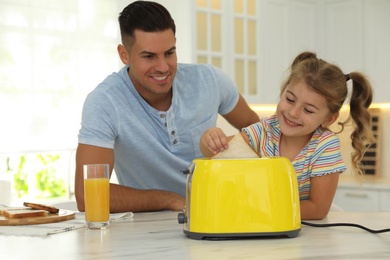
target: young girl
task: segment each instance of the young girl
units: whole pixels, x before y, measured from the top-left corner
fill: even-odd
[[[360,163],[366,148],[374,139],[371,129],[371,117],[367,110],[372,101],[373,91],[367,79],[360,72],[355,72],[345,75],[337,66],[317,58],[315,53],[303,52],[296,57],[291,66],[290,75],[282,86],[276,114],[268,118],[262,118],[259,122],[242,129],[241,134],[254,150],[262,157],[282,156],[290,159],[297,174],[301,204],[301,219],[321,219],[328,215],[338,183],[339,174],[346,170],[340,151],[340,139],[328,127],[337,120],[341,108],[348,94],[347,81],[352,80],[352,90],[350,98],[350,116],[346,121],[337,123],[342,127],[340,132],[344,129],[344,125],[351,117],[354,124],[354,130],[351,135],[352,146],[354,150],[352,154],[352,164],[355,171],[359,174],[363,174]],[[233,137],[227,137],[220,128],[210,128],[200,138],[200,148],[204,156],[211,156],[227,148],[227,143]]]

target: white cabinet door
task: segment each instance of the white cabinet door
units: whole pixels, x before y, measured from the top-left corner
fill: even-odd
[[[380,200],[379,191],[372,190],[356,189],[347,188],[339,187],[337,190],[334,200],[334,203],[338,205],[345,211],[357,211],[357,212],[361,211],[365,212],[370,211],[380,211]]]
[[[364,1],[364,22],[365,20],[364,29],[364,68],[372,83],[374,90],[374,102],[390,102],[389,79],[388,75],[390,67],[390,29],[388,28],[390,24],[390,1],[386,0],[373,0],[367,1]]]
[[[329,62],[336,63],[344,73],[348,73],[354,70],[363,70],[363,32],[362,5],[362,1],[346,0],[335,1],[333,0],[325,0],[324,3],[324,45],[322,58]]]
[[[380,210],[383,211],[390,211],[390,191],[381,191],[380,194]]]
[[[296,0],[292,1],[288,0],[265,0],[260,2],[260,60],[260,82],[257,100],[253,100],[250,96],[245,98],[252,103],[262,103],[275,104],[278,100],[280,87],[284,76],[286,76],[286,72],[293,60],[300,52],[308,50],[311,51],[318,51],[318,46],[321,42],[320,17],[320,12],[319,8],[320,2],[315,0],[304,1]]]

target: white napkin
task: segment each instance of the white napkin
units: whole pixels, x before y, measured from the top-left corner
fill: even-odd
[[[82,228],[85,228],[85,213],[81,212],[75,212],[75,218],[71,220],[60,222],[51,223],[45,224],[29,225],[9,226],[0,226],[0,235],[5,235],[28,236],[45,236],[60,233]],[[134,215],[131,211],[126,213],[120,213],[110,214],[110,219],[111,223],[132,221]]]

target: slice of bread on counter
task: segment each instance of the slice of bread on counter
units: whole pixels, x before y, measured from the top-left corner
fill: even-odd
[[[43,217],[47,215],[47,211],[45,210],[41,210],[25,209],[22,209],[18,210],[5,210],[3,213],[4,216],[9,218],[12,219],[24,218],[35,217]]]
[[[0,215],[4,215],[5,213],[5,211],[23,210],[29,210],[32,208],[28,207],[12,207],[0,204]]]
[[[226,150],[222,151],[211,157],[213,159],[226,159],[247,158],[258,158],[260,157],[250,146],[244,139],[240,133],[234,136],[228,143],[228,147]]]
[[[4,216],[10,219],[30,218],[31,217],[44,217],[48,215],[48,213],[54,214],[58,214],[59,213],[59,209],[55,207],[36,203],[24,202],[24,207],[13,207],[2,205],[0,203],[0,215]]]

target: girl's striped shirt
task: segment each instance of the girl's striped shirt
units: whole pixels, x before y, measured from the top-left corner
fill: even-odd
[[[340,173],[346,171],[346,167],[343,161],[340,150],[340,141],[338,135],[328,130],[323,130],[319,128],[313,134],[310,141],[300,152],[293,161],[292,164],[297,174],[300,198],[301,200],[305,200],[309,199],[310,193],[310,178],[327,174]],[[266,118],[262,118],[259,122],[242,129],[248,135],[251,147],[262,157],[269,157],[280,156],[279,151],[279,143],[281,135],[279,123],[276,115]]]

